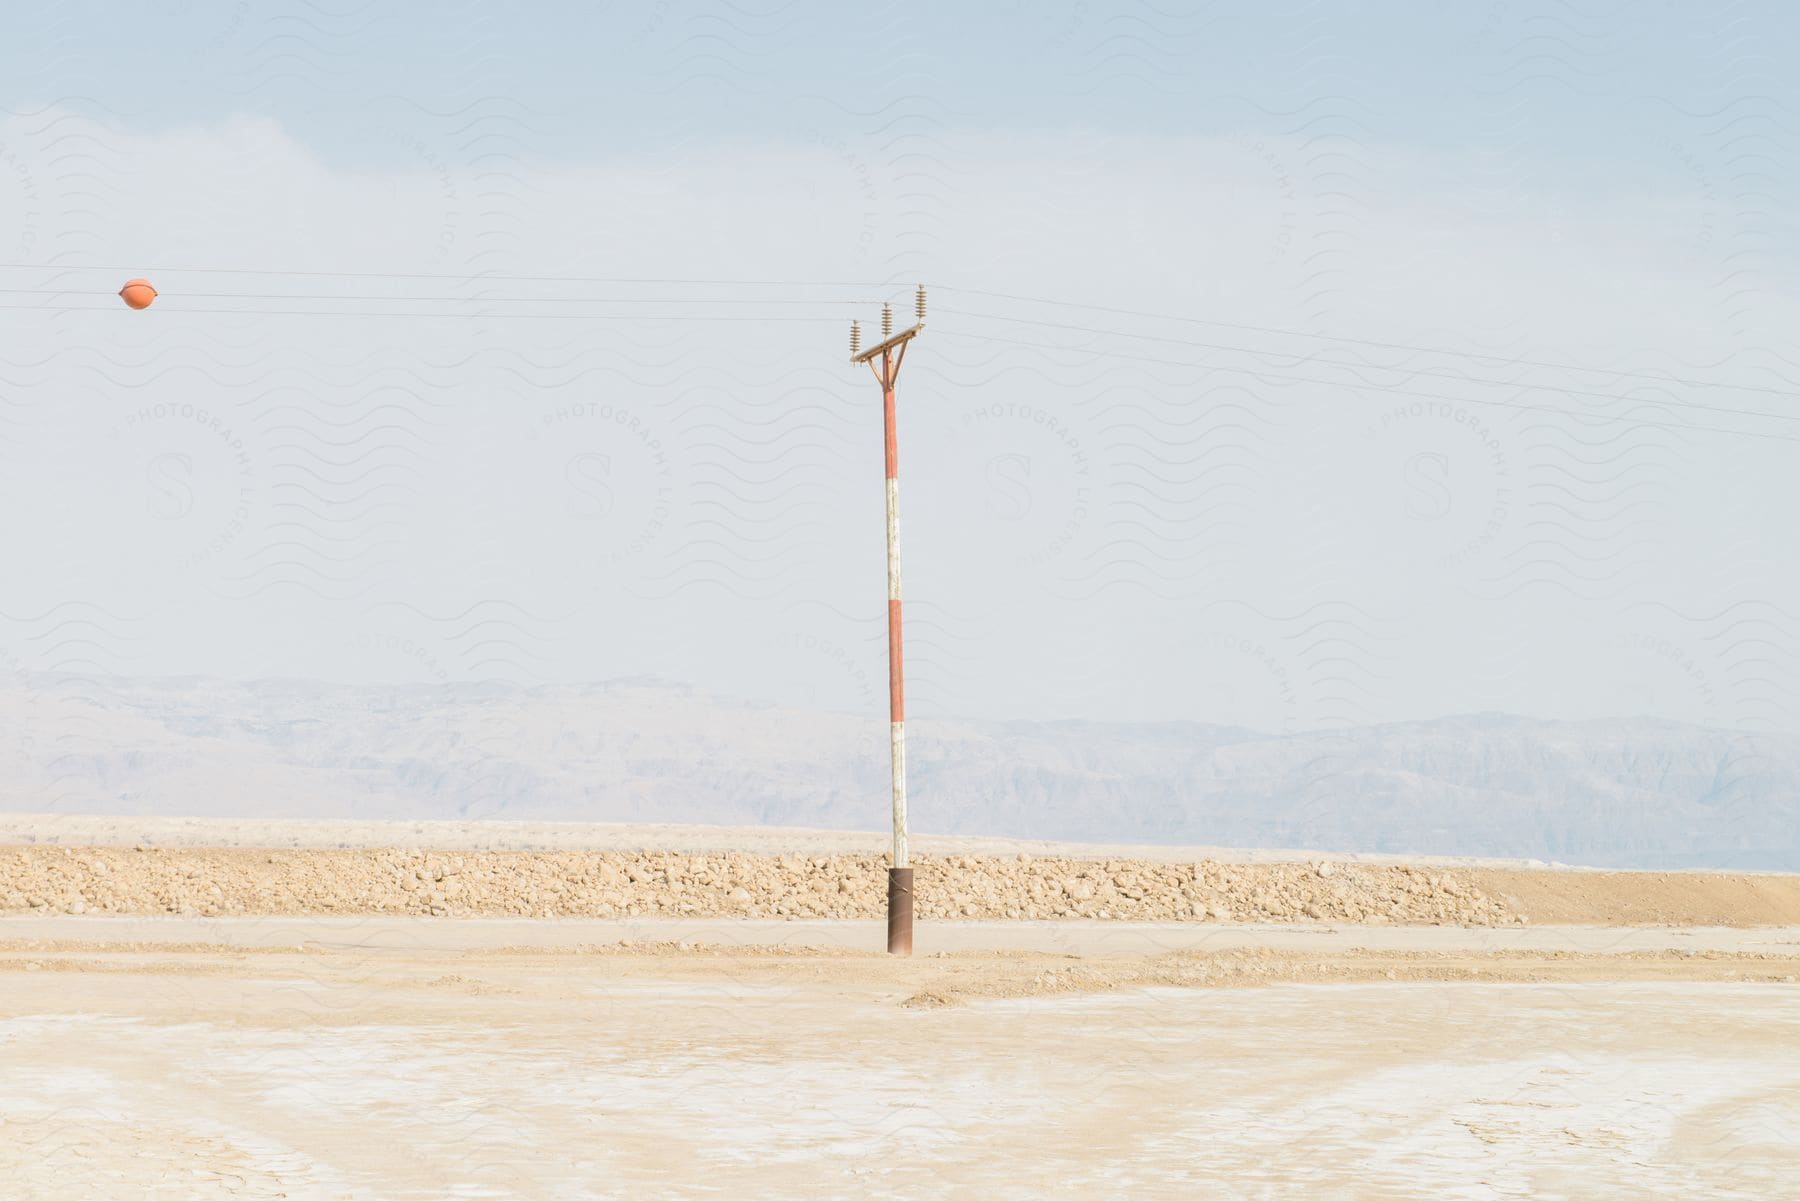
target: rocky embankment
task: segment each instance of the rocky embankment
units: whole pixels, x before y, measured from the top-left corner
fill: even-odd
[[[0,911],[147,915],[414,914],[437,916],[875,918],[884,912],[886,859],[880,856],[633,852],[453,852],[406,850],[297,850],[0,846]],[[1330,921],[1493,925],[1523,922],[1526,915],[1482,887],[1476,871],[1328,862],[1268,864],[1045,858],[1020,856],[946,856],[915,860],[917,911],[921,919],[1090,919],[1239,922]]]

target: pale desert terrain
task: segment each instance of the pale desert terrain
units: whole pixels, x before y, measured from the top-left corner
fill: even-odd
[[[919,956],[901,961],[880,953],[878,837],[782,848],[779,834],[712,831],[654,850],[664,833],[607,831],[540,849],[490,848],[464,830],[426,829],[405,849],[327,831],[190,830],[88,829],[79,845],[15,824],[0,873],[0,1173],[9,1197],[354,1199],[702,1197],[1781,1198],[1800,1167],[1800,894],[1794,876],[1598,872],[1473,862],[1412,865],[1293,853],[1244,857],[1193,849],[1130,857],[1120,848],[923,844]]]
[[[799,829],[601,825],[564,823],[271,821],[14,815],[0,820],[0,912],[217,916],[272,914],[430,914],[438,916],[876,918],[885,902],[886,838],[879,834]],[[1441,859],[1188,847],[1103,846],[925,835],[914,839],[919,915],[923,919],[1092,919],[1128,921],[1404,923],[1409,924],[1780,925],[1800,921],[1800,875],[1717,871],[1671,872],[1579,869],[1517,860]]]

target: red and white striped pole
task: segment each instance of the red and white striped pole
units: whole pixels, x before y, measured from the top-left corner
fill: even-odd
[[[917,323],[911,329],[893,335],[891,307],[883,306],[881,343],[866,352],[859,351],[860,329],[853,323],[851,336],[852,362],[868,362],[882,388],[884,414],[888,648],[890,697],[891,792],[893,839],[888,884],[888,952],[908,956],[912,951],[913,907],[913,876],[907,849],[901,577],[899,539],[898,476],[895,387],[908,343],[922,331],[925,314],[925,293],[921,284],[916,295]]]

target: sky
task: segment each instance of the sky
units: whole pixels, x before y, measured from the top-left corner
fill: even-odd
[[[0,18],[0,670],[539,683],[651,676],[752,699],[878,715],[886,709],[880,393],[847,359],[847,324],[929,288],[929,316],[899,386],[910,713],[960,717],[1219,722],[1281,732],[1494,711],[1560,718],[1644,715],[1749,730],[1800,728],[1795,310],[1796,19],[1780,6],[925,4],[883,9],[797,4],[62,3]],[[162,292],[142,314],[112,298],[136,274]]]

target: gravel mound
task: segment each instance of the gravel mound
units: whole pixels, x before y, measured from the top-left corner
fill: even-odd
[[[645,852],[443,852],[412,850],[282,850],[0,846],[0,911],[145,915],[416,914],[437,916],[875,918],[885,912],[885,856]],[[1282,922],[1331,921],[1493,925],[1524,921],[1511,906],[1477,888],[1469,871],[1327,862],[1266,864],[1041,858],[1018,856],[955,855],[914,860],[917,915],[923,919],[1105,919],[1147,921]]]

